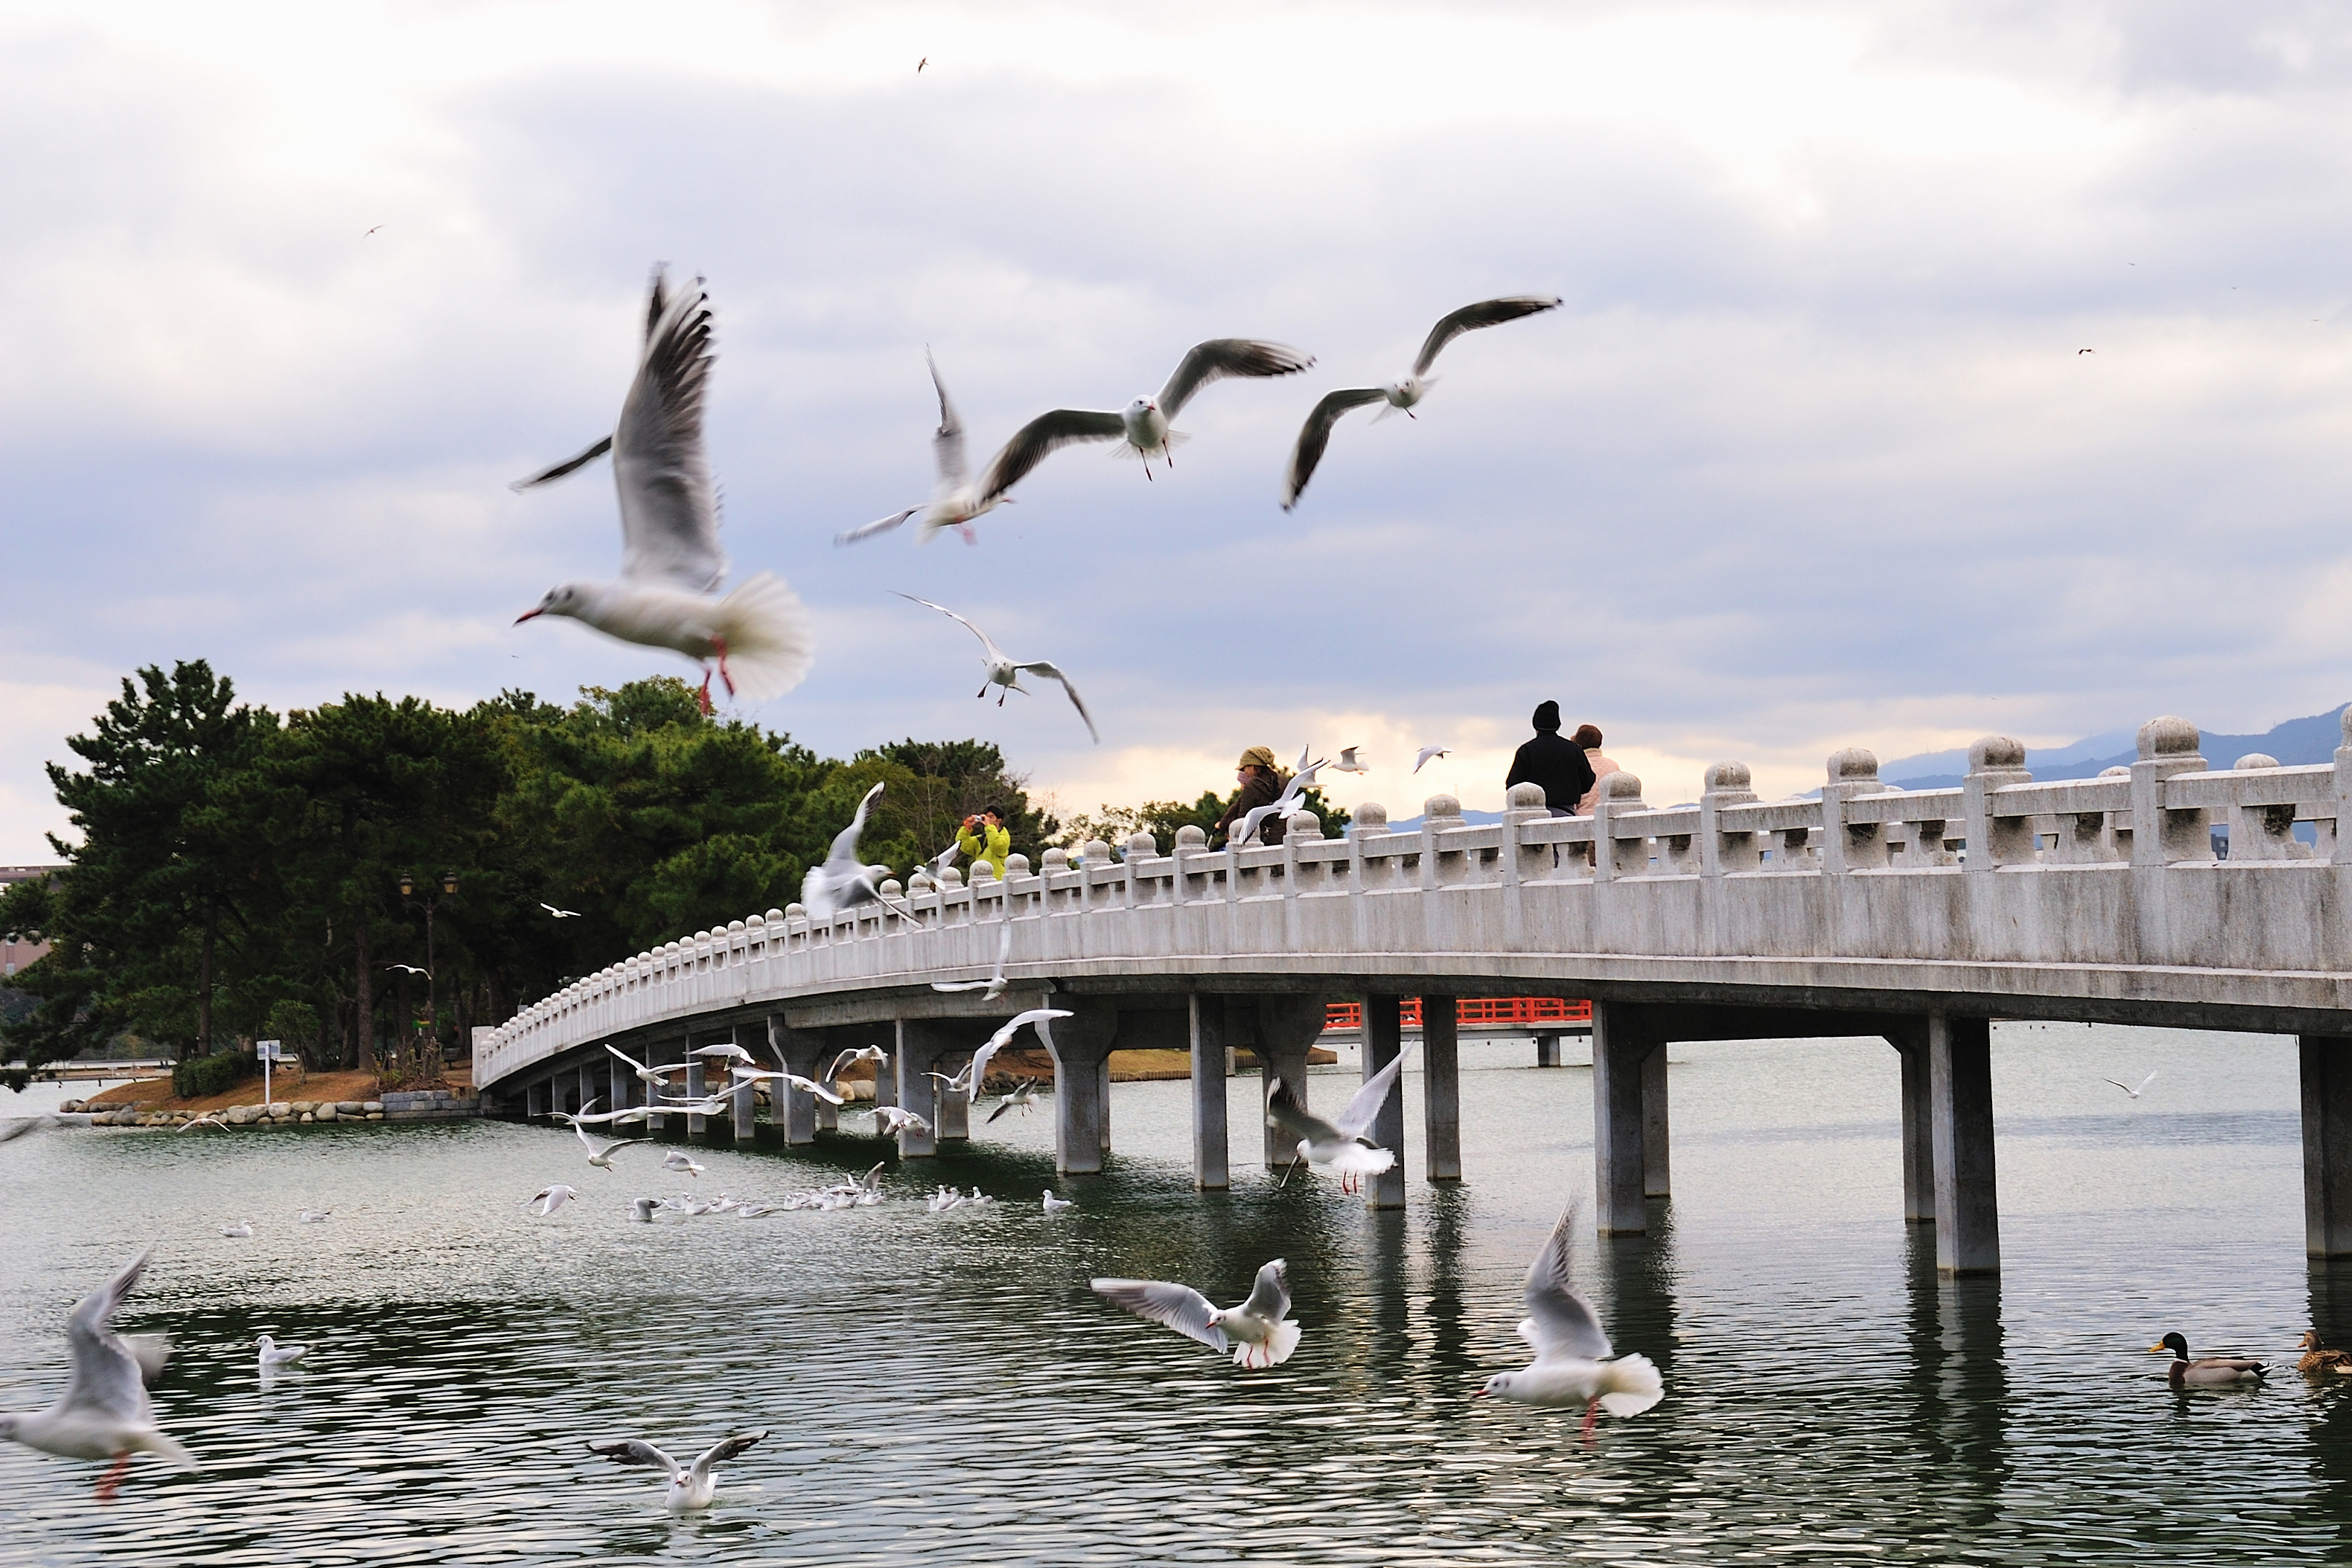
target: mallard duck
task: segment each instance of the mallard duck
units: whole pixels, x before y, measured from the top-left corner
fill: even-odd
[[[2305,1352],[2298,1362],[2298,1371],[2305,1375],[2323,1374],[2352,1374],[2352,1350],[2337,1349],[2325,1347],[2315,1331],[2308,1331],[2300,1338],[2299,1346]]]
[[[2187,1342],[2178,1331],[2168,1333],[2159,1342],[2149,1347],[2150,1354],[2169,1351],[2174,1358],[2168,1371],[2168,1380],[2173,1388],[2259,1384],[2267,1374],[2267,1363],[2253,1359],[2227,1357],[2189,1358]]]

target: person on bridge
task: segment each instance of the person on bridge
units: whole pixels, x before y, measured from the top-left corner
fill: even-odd
[[[1584,748],[1560,735],[1561,715],[1557,701],[1547,700],[1538,706],[1531,720],[1536,734],[1518,748],[1506,782],[1507,787],[1522,783],[1535,783],[1544,790],[1546,804],[1553,816],[1576,815],[1588,794],[1595,788],[1596,777]]]
[[[1286,782],[1269,747],[1251,746],[1238,759],[1236,775],[1239,788],[1211,832],[1212,847],[1220,847],[1233,826],[1255,808],[1271,805],[1278,798]],[[1261,824],[1257,835],[1261,843],[1277,844],[1285,826],[1277,816],[1270,815]]]
[[[1011,852],[1010,835],[1001,808],[992,805],[964,819],[957,837],[957,846],[971,862],[986,862],[999,880],[1004,877],[1007,859]]]
[[[1595,780],[1592,788],[1586,793],[1576,808],[1576,815],[1592,815],[1599,796],[1600,780],[1622,769],[1620,765],[1601,753],[1602,733],[1597,726],[1585,722],[1573,733],[1572,742],[1585,752]]]

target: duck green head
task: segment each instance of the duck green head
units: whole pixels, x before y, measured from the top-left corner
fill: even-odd
[[[2178,1360],[2189,1360],[2189,1348],[2184,1337],[2177,1331],[2167,1333],[2158,1343],[2148,1347],[2150,1354],[2170,1351]]]

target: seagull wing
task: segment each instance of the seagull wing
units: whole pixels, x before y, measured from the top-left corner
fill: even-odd
[[[2131,1087],[2113,1079],[2109,1078],[2102,1080],[2107,1082],[2122,1090],[2127,1094],[2136,1096],[2137,1092]]]
[[[648,1072],[652,1070],[644,1064],[618,1050],[608,1044],[605,1047],[609,1054],[627,1065],[639,1073]]]
[[[2145,1089],[2158,1074],[2156,1070],[2153,1070],[2142,1079],[2137,1089],[2133,1091],[2135,1095]]]
[[[915,506],[835,535],[835,542],[838,547],[853,544],[896,528],[923,509]]]
[[[1572,1285],[1569,1267],[1570,1237],[1579,1212],[1572,1204],[1557,1226],[1528,1273],[1523,1300],[1528,1315],[1519,1331],[1535,1351],[1538,1360],[1557,1355],[1586,1360],[1604,1360],[1614,1352],[1590,1301]]]
[[[991,983],[1002,987],[1005,978],[1004,973],[1012,943],[1013,929],[1011,921],[1007,920],[1003,923],[997,957],[992,972]]]
[[[83,1298],[69,1317],[67,1331],[71,1363],[68,1383],[58,1403],[60,1408],[99,1412],[128,1426],[152,1426],[152,1405],[146,1392],[146,1376],[141,1358],[110,1327],[113,1316],[143,1271],[154,1249],[152,1245],[105,1284]]]
[[[1267,1119],[1287,1135],[1298,1140],[1319,1145],[1348,1142],[1348,1138],[1337,1128],[1297,1105],[1286,1092],[1278,1092],[1268,1098]]]
[[[980,482],[978,500],[982,506],[993,501],[1028,475],[1043,459],[1062,447],[1075,443],[1124,438],[1125,424],[1117,412],[1057,409],[1038,416],[1021,427],[992,458]]]
[[[845,1102],[843,1099],[818,1082],[787,1072],[782,1076],[792,1087],[837,1107]]]
[[[1347,388],[1328,393],[1315,406],[1300,430],[1286,473],[1281,505],[1286,511],[1295,506],[1324,454],[1336,420],[1353,408],[1381,400],[1384,395],[1381,388]]]
[[[769,1432],[764,1428],[754,1431],[730,1435],[703,1451],[693,1460],[692,1472],[698,1477],[707,1477],[714,1467],[744,1452],[765,1437]]]
[[[702,432],[705,389],[712,359],[708,300],[698,280],[671,294],[665,275],[656,271],[649,300],[646,346],[614,437],[614,458],[624,533],[623,575],[626,578],[666,583],[698,594],[714,593],[725,579],[729,563],[719,543],[717,505]]]
[[[1290,1297],[1287,1288],[1286,1260],[1277,1258],[1264,1265],[1255,1277],[1250,1295],[1242,1304],[1242,1311],[1276,1323],[1286,1316],[1290,1306]]]
[[[968,477],[965,433],[928,349],[926,358],[938,396],[941,419],[933,439],[937,476],[941,491],[962,487]]]
[[[677,1461],[656,1446],[638,1439],[626,1439],[603,1442],[589,1441],[584,1445],[591,1452],[623,1465],[661,1468],[675,1481],[681,1471]]]
[[[1095,1278],[1090,1286],[1096,1293],[1131,1312],[1171,1328],[1182,1334],[1222,1352],[1230,1348],[1227,1337],[1215,1321],[1216,1309],[1203,1295],[1187,1286],[1170,1282]]]
[[[1534,296],[1510,296],[1486,300],[1463,307],[1440,319],[1433,328],[1414,363],[1413,374],[1424,376],[1446,344],[1461,333],[1506,322],[1557,307],[1561,301],[1558,297]]]
[[[1183,357],[1160,391],[1157,403],[1161,416],[1171,422],[1190,398],[1209,383],[1228,377],[1267,377],[1300,372],[1313,364],[1314,359],[1283,344],[1247,339],[1213,339],[1194,345]]]
[[[509,489],[519,492],[562,479],[608,452],[614,445],[614,437],[608,434],[577,455],[533,475],[509,483]]]
[[[828,864],[845,863],[862,873],[863,868],[856,860],[856,849],[872,802],[884,789],[884,782],[877,782],[862,798],[849,825],[834,837],[828,855]]]
[[[963,626],[982,642],[986,656],[992,664],[1009,661],[985,632],[965,617],[938,604],[893,590],[897,595],[933,609]]]
[[[1447,749],[1440,747],[1427,746],[1419,749],[1413,771],[1416,774],[1428,761],[1449,754]]]
[[[1334,1124],[1344,1138],[1361,1138],[1370,1128],[1397,1079],[1414,1042],[1406,1042],[1396,1057],[1361,1085]]]
[[[1099,736],[1097,727],[1080,696],[1066,674],[1050,661],[1034,661],[1014,666],[1017,671],[1032,671],[1059,682],[1074,706],[1088,727],[1091,737],[1098,743]]]
[[[976,1098],[989,1061],[1008,1044],[1013,1036],[1024,1026],[1035,1023],[1041,1029],[1053,1019],[1073,1016],[1068,1010],[1045,1008],[1026,1010],[1018,1014],[994,1033],[974,1055],[971,1074],[972,1092]]]

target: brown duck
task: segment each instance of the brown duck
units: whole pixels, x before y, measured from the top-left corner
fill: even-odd
[[[2150,1354],[2169,1351],[2174,1358],[2168,1369],[2168,1382],[2173,1388],[2259,1385],[2269,1371],[2265,1363],[2249,1358],[2211,1357],[2190,1360],[2185,1337],[2177,1331],[2167,1334],[2159,1342],[2149,1347]]]
[[[2299,1345],[2305,1352],[2298,1363],[2298,1371],[2306,1375],[2352,1374],[2352,1350],[2325,1348],[2315,1330],[2302,1335]]]

